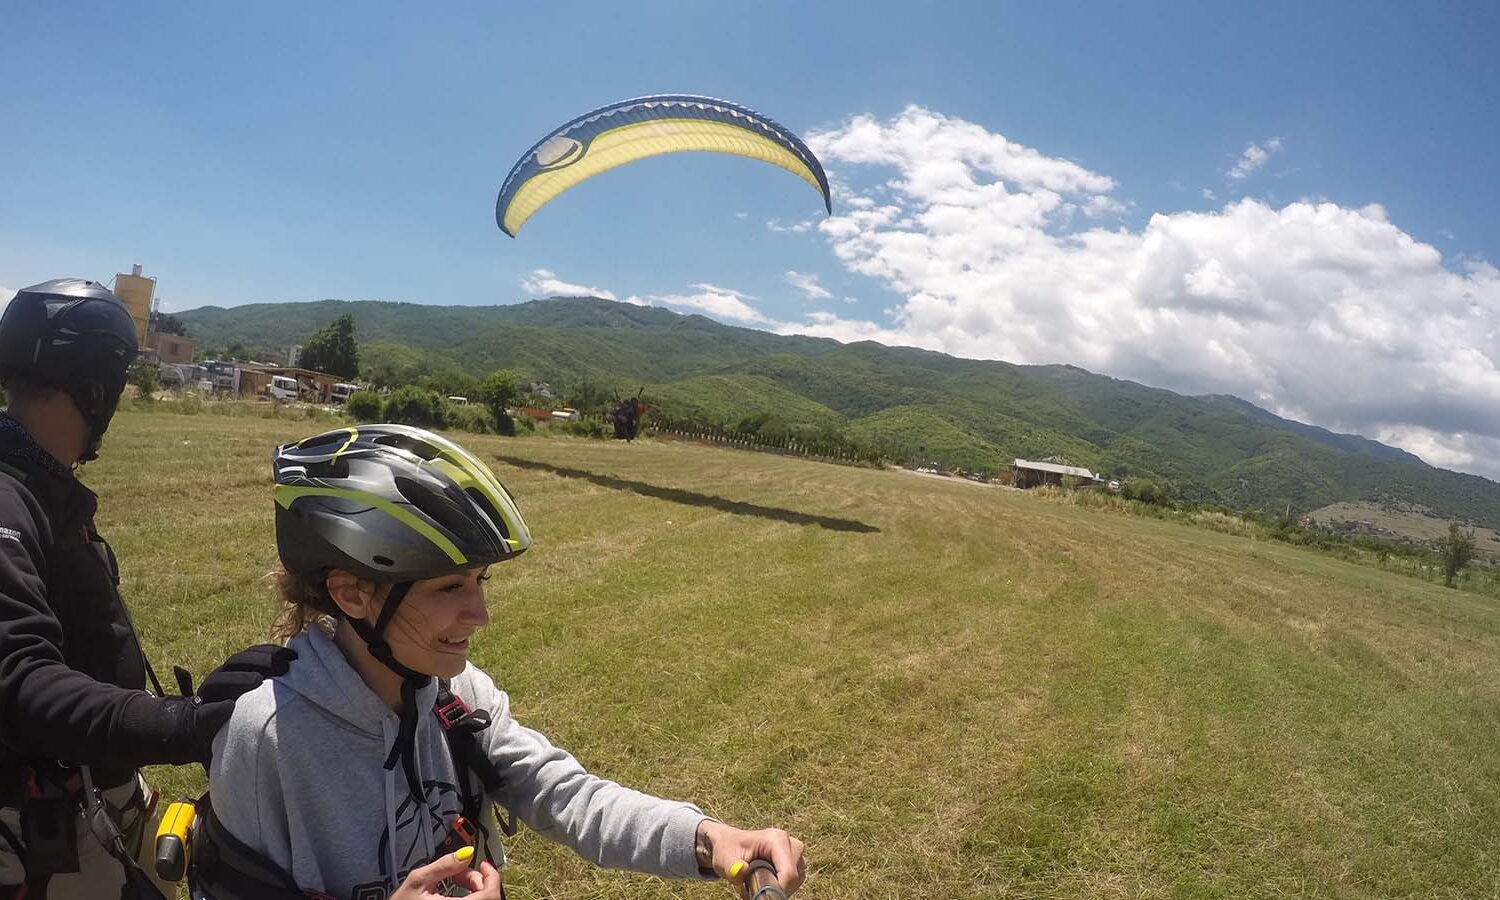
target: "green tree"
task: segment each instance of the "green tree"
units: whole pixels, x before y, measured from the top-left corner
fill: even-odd
[[[351,394],[346,404],[345,411],[346,415],[356,422],[368,423],[377,421],[383,414],[383,405],[381,397],[373,391],[357,391]]]
[[[1155,482],[1148,479],[1133,479],[1125,483],[1121,493],[1125,498],[1156,505],[1167,505],[1168,497],[1164,488]]]
[[[411,386],[396,389],[386,400],[383,411],[386,421],[422,427],[444,428],[448,423],[447,405],[443,398],[434,392]]]
[[[489,374],[481,384],[478,393],[478,399],[491,413],[498,433],[504,435],[515,435],[515,425],[507,409],[520,398],[520,374],[510,370],[499,370]]]
[[[1476,545],[1474,529],[1464,529],[1457,523],[1451,523],[1448,534],[1438,539],[1438,552],[1444,568],[1446,586],[1451,587],[1457,574],[1464,569],[1473,558]]]
[[[304,344],[298,359],[300,367],[349,378],[357,377],[359,369],[358,350],[354,335],[354,321],[352,315],[344,314],[308,338]]]
[[[250,359],[250,353],[246,347],[241,343],[237,341],[229,345],[224,354],[229,360],[240,361],[245,361]]]
[[[131,363],[127,373],[127,381],[138,389],[140,399],[147,402],[154,400],[154,395],[158,388],[158,375],[159,365],[155,361],[144,359],[137,359]]]
[[[600,412],[610,405],[610,395],[602,384],[585,376],[564,391],[563,397],[565,404],[586,413]]]
[[[188,334],[185,324],[180,320],[168,313],[156,313],[153,317],[153,329],[156,333],[184,336]]]

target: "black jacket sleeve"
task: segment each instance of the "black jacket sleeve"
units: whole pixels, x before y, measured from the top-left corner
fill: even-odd
[[[63,653],[64,630],[47,596],[45,547],[51,544],[50,526],[35,499],[16,480],[0,476],[0,741],[10,755],[28,759],[54,759],[67,763],[119,767],[188,762],[194,758],[193,704],[186,698],[159,699],[145,692],[100,682],[67,666]]]

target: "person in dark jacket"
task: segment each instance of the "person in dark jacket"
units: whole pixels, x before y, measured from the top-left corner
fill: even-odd
[[[213,737],[232,712],[235,697],[287,668],[287,652],[262,646],[238,654],[205,680],[195,696],[164,696],[144,690],[149,667],[117,589],[119,577],[113,553],[93,525],[97,497],[73,476],[77,465],[95,458],[137,352],[136,325],[122,303],[100,284],[59,278],[16,293],[0,318],[0,376],[8,406],[0,416],[0,900],[155,897],[154,887],[136,861],[150,817],[148,791],[137,769],[145,765],[208,762]]]

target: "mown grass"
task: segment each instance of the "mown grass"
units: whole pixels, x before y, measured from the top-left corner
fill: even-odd
[[[489,586],[494,623],[475,640],[474,658],[510,692],[517,716],[573,751],[594,771],[658,794],[691,799],[729,822],[784,825],[809,843],[809,897],[1477,897],[1500,893],[1500,606],[1494,601],[1282,545],[1155,519],[1121,516],[964,483],[683,444],[459,436],[494,465],[518,497],[537,538],[535,550],[499,568]],[[158,670],[182,663],[201,675],[229,652],[264,637],[273,609],[261,577],[274,563],[268,459],[273,444],[324,427],[315,423],[124,413],[85,478],[102,495],[100,526],[119,552],[127,598]],[[513,897],[725,897],[723,886],[668,883],[595,869],[527,833],[510,843]],[[187,768],[151,773],[171,794],[199,790],[202,775]]]

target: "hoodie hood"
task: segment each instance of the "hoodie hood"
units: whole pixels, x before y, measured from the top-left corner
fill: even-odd
[[[287,645],[298,652],[296,663],[277,681],[283,687],[294,692],[330,716],[367,735],[384,736],[387,729],[399,726],[399,718],[359,676],[336,643],[322,628],[310,627],[293,637]],[[437,680],[432,679],[416,693],[416,707],[419,712],[431,710],[436,700]]]

